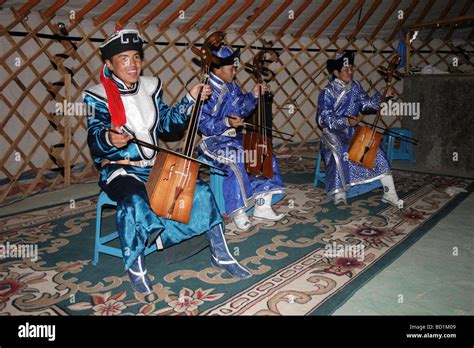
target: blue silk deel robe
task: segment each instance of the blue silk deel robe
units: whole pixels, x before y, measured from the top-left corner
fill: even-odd
[[[116,224],[125,261],[125,268],[128,269],[143,251],[148,237],[160,233],[156,244],[165,248],[206,232],[214,226],[223,222],[210,188],[205,183],[198,181],[195,191],[191,216],[189,225],[159,217],[151,210],[146,191],[140,190],[117,203]],[[100,174],[99,186],[106,192],[109,184],[118,176],[128,176],[145,184],[151,171],[157,152],[130,142],[126,147],[118,148],[110,143],[105,131],[111,127],[111,118],[108,108],[105,90],[100,83],[84,91],[84,101],[92,107],[93,112],[88,119],[88,144],[95,164]],[[155,77],[141,77],[129,90],[118,77],[105,71],[118,86],[125,109],[127,122],[122,129],[138,139],[157,145],[161,134],[168,133],[181,129],[191,114],[194,101],[189,94],[173,107],[168,107],[161,99],[162,84],[160,79]],[[145,167],[115,164],[100,165],[105,160],[114,161],[128,159],[132,161],[142,161]]]
[[[229,125],[227,117],[233,115],[245,118],[251,115],[257,104],[258,100],[251,92],[244,94],[236,82],[226,83],[211,72],[210,83],[212,94],[205,104],[200,118],[199,127],[203,140],[199,146],[200,152],[216,166],[226,170],[227,176],[224,177],[223,188],[225,203],[225,213],[230,216],[234,216],[252,207],[256,196],[262,193],[273,193],[272,204],[276,203],[285,196],[284,185],[275,156],[273,156],[273,167],[274,175],[273,179],[259,178],[247,174],[244,160],[243,135]]]
[[[391,173],[391,168],[383,151],[379,149],[376,156],[375,165],[373,170],[360,165],[347,159],[347,153],[349,149],[349,144],[355,130],[349,123],[345,116],[358,116],[360,112],[374,112],[379,108],[382,96],[378,93],[371,97],[363,90],[359,82],[353,81],[346,85],[341,80],[332,78],[330,82],[322,91],[318,98],[317,121],[322,130],[320,150],[326,165],[326,191],[331,198],[338,192],[346,191],[346,196],[350,197],[364,193],[381,186],[380,179],[384,176]]]

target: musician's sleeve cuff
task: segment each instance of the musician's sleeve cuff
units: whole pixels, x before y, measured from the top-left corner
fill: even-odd
[[[104,135],[105,142],[108,146],[113,147],[115,146],[110,142],[109,135],[109,131],[106,130],[103,134],[104,134]]]
[[[195,101],[195,100],[189,92],[186,94],[186,98],[191,102],[194,103]]]
[[[229,124],[229,119],[230,118],[226,117],[224,118],[224,122],[227,127],[231,127],[230,122]]]

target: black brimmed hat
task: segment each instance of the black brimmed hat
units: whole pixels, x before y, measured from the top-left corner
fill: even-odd
[[[354,61],[354,52],[347,51],[342,54],[338,53],[335,58],[336,59],[328,59],[326,67],[330,75],[331,74],[336,70],[340,70],[343,67],[345,62],[349,65],[353,65]]]
[[[230,47],[226,46],[222,46],[219,50],[214,50],[212,53],[214,56],[219,58],[220,64],[213,64],[214,67],[218,68],[222,66],[230,65],[234,65],[235,63],[235,58],[239,58],[240,56],[240,48],[237,48],[234,52]]]
[[[139,34],[138,30],[130,29],[124,29],[122,30],[118,30],[111,36],[101,45],[99,46],[100,52],[103,58],[110,60],[113,56],[126,51],[133,50],[138,51],[141,57],[143,58],[143,45],[144,41]]]

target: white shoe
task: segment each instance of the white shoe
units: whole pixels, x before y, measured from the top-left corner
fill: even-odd
[[[404,205],[404,201],[400,199],[399,199],[397,195],[384,194],[381,200],[382,202],[390,204],[393,206],[397,207],[399,209],[403,209]]]
[[[345,205],[347,205],[346,194],[344,191],[343,192],[339,192],[334,195],[334,204],[337,205],[341,204],[342,202]]]
[[[399,199],[395,188],[393,179],[392,175],[386,175],[388,176],[384,176],[381,180],[383,186],[384,192],[384,194],[381,200],[382,202],[391,204],[399,209],[403,209],[404,204],[403,200]]]
[[[256,206],[254,212],[253,217],[257,219],[259,219],[271,221],[278,221],[282,219],[286,214],[276,214],[270,206]]]
[[[243,212],[233,217],[232,219],[234,223],[238,230],[245,231],[249,230],[252,226],[252,224],[246,212]]]
[[[286,214],[276,214],[273,210],[271,206],[272,198],[272,193],[265,193],[267,194],[262,194],[256,197],[255,202],[256,202],[253,217],[257,219],[272,221],[278,221],[282,219]]]

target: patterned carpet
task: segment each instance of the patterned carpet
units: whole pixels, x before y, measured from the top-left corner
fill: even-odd
[[[98,266],[91,265],[94,242],[96,196],[75,202],[75,206],[59,205],[3,218],[0,223],[0,245],[37,245],[39,259],[11,257],[0,259],[0,314],[5,315],[287,315],[330,314],[367,280],[400,255],[465,196],[450,187],[472,190],[471,180],[444,176],[396,171],[394,176],[399,195],[406,201],[406,209],[400,211],[379,201],[383,190],[378,189],[362,196],[350,199],[347,206],[335,206],[327,200],[322,188],[312,186],[314,160],[291,157],[280,161],[289,194],[276,210],[287,212],[287,216],[278,223],[260,223],[248,232],[237,232],[231,223],[225,227],[231,253],[255,274],[251,279],[239,281],[209,266],[210,252],[206,249],[191,258],[168,266],[162,252],[150,254],[146,261],[154,286],[154,293],[147,296],[136,294],[132,291],[121,260],[110,256],[101,256]],[[104,218],[104,229],[114,229],[114,210],[109,210]]]

